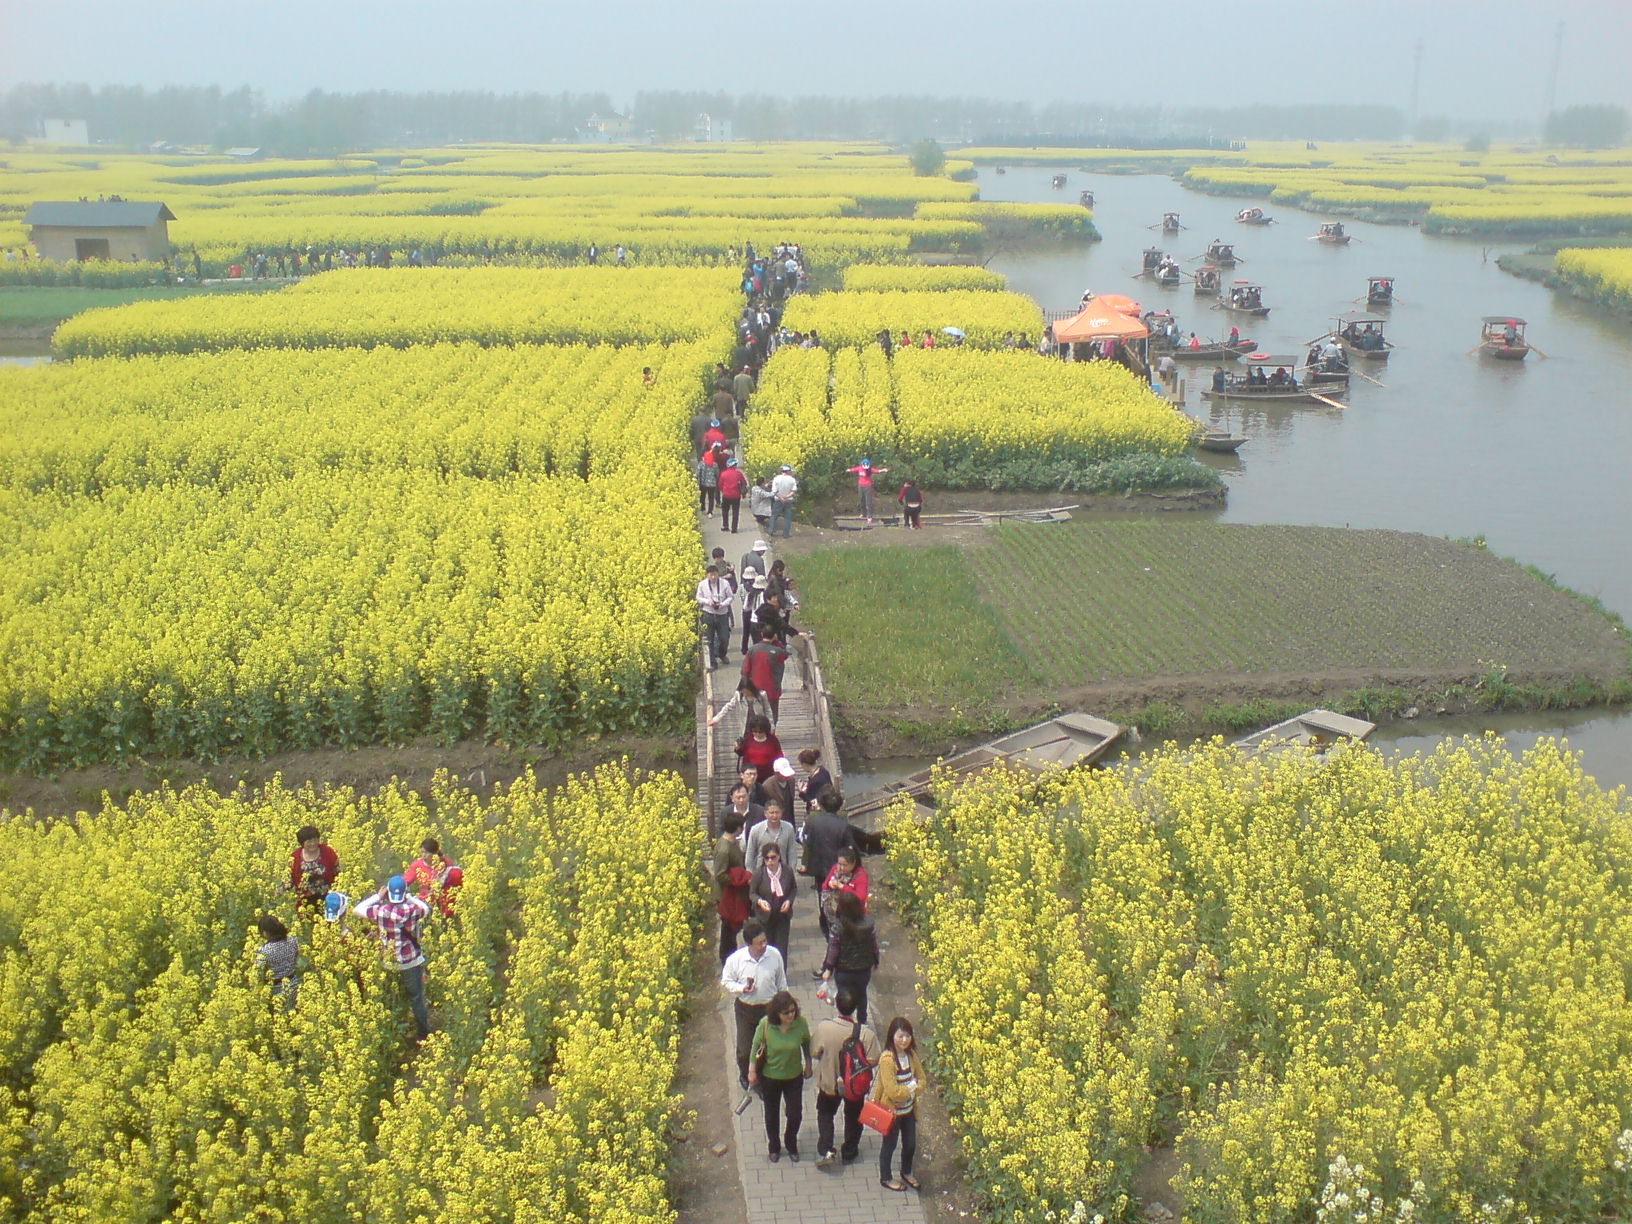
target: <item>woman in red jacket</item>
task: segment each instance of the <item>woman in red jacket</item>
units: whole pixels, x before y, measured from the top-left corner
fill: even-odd
[[[744,736],[738,742],[736,749],[744,767],[752,767],[756,772],[755,787],[771,775],[773,762],[784,755],[779,741],[773,730],[769,719],[761,715],[755,715],[747,720]]]
[[[297,848],[292,856],[289,887],[302,905],[321,906],[326,896],[333,888],[340,869],[340,862],[335,851],[322,841],[320,831],[314,826],[304,826],[297,831]]]

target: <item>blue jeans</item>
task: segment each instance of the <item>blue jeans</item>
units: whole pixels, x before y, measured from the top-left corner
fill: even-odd
[[[777,525],[780,520],[783,524],[782,534],[785,538],[791,536],[791,530],[793,519],[794,503],[790,501],[775,500],[772,505],[771,534],[776,534]]]
[[[430,1031],[426,1001],[425,978],[425,966],[423,962],[416,966],[397,971],[410,1005],[419,1036],[423,1039]]]

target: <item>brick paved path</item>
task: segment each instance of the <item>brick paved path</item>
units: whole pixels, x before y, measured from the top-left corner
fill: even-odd
[[[924,1224],[928,1212],[918,1193],[893,1193],[879,1185],[880,1135],[865,1129],[857,1162],[817,1168],[815,1086],[807,1082],[799,1141],[800,1161],[769,1162],[762,1104],[756,1095],[734,1120],[735,1156],[750,1224]],[[836,778],[842,778],[824,704],[799,683],[797,664],[790,660],[776,733],[790,759],[806,747],[818,747]],[[823,953],[808,876],[800,878],[789,950],[789,982],[811,1027],[833,1013],[831,1006],[817,1001],[811,971],[820,966]],[[712,758],[713,788],[700,776],[700,803],[722,807],[736,772],[732,747],[743,724],[736,710],[714,729],[712,744],[706,724],[709,685],[698,704],[699,773]],[[735,1027],[731,1001],[722,996],[717,1006],[722,1035],[720,1073],[731,1086],[730,1098],[735,1106],[745,1095],[736,1087]],[[737,534],[721,533],[717,519],[701,520],[705,556],[720,545],[734,566],[758,535],[754,523]],[[733,665],[713,673],[713,708],[730,699],[735,683],[739,641],[735,632],[731,646]],[[868,1020],[881,1032],[891,1014],[873,992]],[[842,1112],[835,1122],[842,1136]],[[921,1143],[920,1164],[926,1154]]]

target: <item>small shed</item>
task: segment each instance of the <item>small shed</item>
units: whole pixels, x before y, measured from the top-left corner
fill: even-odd
[[[163,202],[83,201],[79,202],[37,202],[31,206],[24,220],[31,228],[30,238],[40,258],[62,261],[94,259],[160,261],[168,260],[172,250],[166,223],[177,218]]]

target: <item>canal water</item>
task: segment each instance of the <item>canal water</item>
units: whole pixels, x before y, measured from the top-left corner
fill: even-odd
[[[1172,309],[1184,332],[1220,338],[1234,322],[1266,352],[1298,354],[1342,312],[1363,309],[1367,276],[1395,277],[1397,302],[1384,313],[1394,350],[1388,363],[1367,370],[1387,386],[1352,379],[1345,410],[1311,405],[1217,407],[1198,398],[1210,365],[1188,370],[1187,410],[1250,438],[1235,458],[1210,456],[1229,484],[1229,498],[1217,521],[1389,528],[1448,537],[1484,536],[1493,551],[1539,568],[1632,621],[1632,329],[1626,319],[1500,271],[1495,258],[1529,244],[1429,237],[1414,228],[1344,221],[1355,242],[1338,248],[1308,240],[1326,217],[1293,208],[1190,192],[1168,177],[1089,174],[1064,166],[980,170],[981,199],[1075,204],[1084,187],[1096,193],[1094,219],[1105,240],[1086,248],[998,255],[989,265],[1048,311],[1075,309],[1085,291],[1126,294],[1154,309]],[[1564,735],[1602,784],[1632,786],[1632,714],[1593,713],[1412,722],[1381,729],[1374,741],[1415,752],[1446,734],[1497,730],[1519,749],[1543,735]],[[1207,307],[1186,282],[1173,290],[1134,278],[1147,245],[1174,252],[1189,270],[1214,237],[1233,243],[1243,262],[1232,275],[1261,285],[1269,319],[1246,319]],[[1520,364],[1473,356],[1482,315],[1523,317],[1537,351]],[[1260,203],[1278,224],[1256,228],[1233,222],[1237,210]],[[1175,209],[1186,228],[1175,237],[1150,228]],[[1066,187],[1054,191],[1049,180],[1062,171]]]

